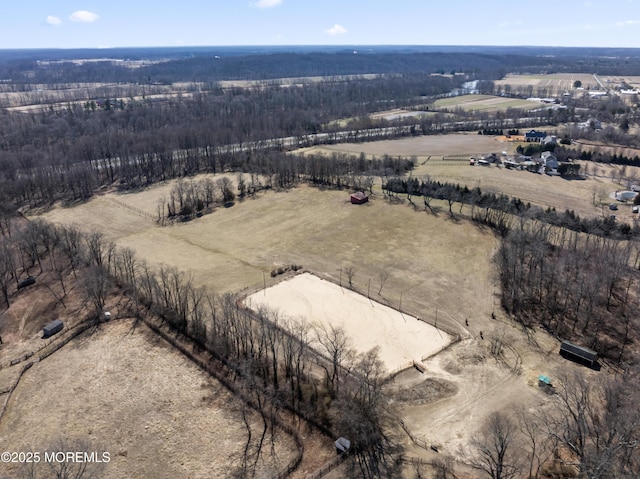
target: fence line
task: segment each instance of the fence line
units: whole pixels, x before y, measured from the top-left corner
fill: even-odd
[[[149,328],[179,351],[195,364],[218,381],[233,394],[239,398],[252,408],[257,411],[258,408],[254,401],[238,388],[233,380],[228,377],[231,371],[228,365],[214,357],[209,350],[204,350],[205,355],[209,356],[208,361],[195,353],[195,344],[188,339],[183,338],[181,341],[177,336],[169,335],[170,331],[166,331],[162,326],[157,324],[146,316],[142,316],[142,320]],[[277,479],[284,479],[297,469],[302,460],[304,453],[304,445],[298,431],[292,426],[286,423],[279,415],[274,415],[274,422],[283,430],[292,436],[296,444],[298,450],[296,455],[290,462],[285,469],[276,476]],[[185,343],[190,343],[192,346],[191,351]]]
[[[33,360],[23,366],[12,386],[11,385],[7,391],[4,391],[8,394],[0,411],[0,423],[2,419],[8,405],[10,399],[14,391],[17,386],[23,375],[37,360]]]
[[[322,477],[340,465],[344,460],[344,456],[340,455],[335,457],[331,459],[326,463],[319,469],[308,475],[307,475],[305,479],[318,479]]]
[[[429,445],[425,441],[414,436],[410,430],[408,428],[402,419],[399,419],[399,423],[402,428],[414,444],[419,447],[426,450],[430,450],[431,449]]]
[[[244,301],[247,297],[264,289],[275,285],[282,281],[292,278],[299,274],[310,274],[366,297],[367,295],[360,291],[354,286],[351,287],[337,283],[333,277],[326,273],[318,273],[306,268],[303,268],[291,274],[285,274],[281,276],[271,277],[267,281],[266,276],[262,283],[257,283],[242,290],[238,295],[238,305],[252,312],[250,304],[245,304]],[[423,361],[439,353],[458,342],[462,339],[461,333],[456,331],[446,326],[438,325],[436,320],[430,321],[406,309],[402,310],[393,306],[390,301],[383,297],[381,299],[368,297],[368,299],[393,309],[401,313],[405,313],[435,328],[448,334],[452,339],[450,343],[444,345],[437,351],[421,357],[419,361]],[[414,360],[410,360],[395,368],[387,374],[387,380],[391,380],[400,373],[414,367]],[[325,357],[321,352],[317,351],[313,347],[309,349],[320,359],[331,362],[330,358]],[[286,334],[290,334],[286,329],[279,326],[279,329]],[[436,308],[437,311],[444,311],[439,308]]]
[[[118,206],[123,207],[141,216],[154,221],[158,218],[157,217],[140,208],[136,207],[114,198],[110,197],[103,196],[102,198],[105,202],[114,204]]]
[[[17,365],[18,364],[25,361],[30,358],[35,354],[40,356],[39,360],[43,359],[55,351],[92,325],[85,322],[81,322],[71,327],[63,329],[61,332],[47,339],[43,345],[32,351],[25,353],[18,357],[12,359],[0,365],[0,370]],[[52,351],[43,356],[41,354],[44,350],[54,342],[58,342],[61,343],[59,347],[55,347]],[[82,328],[77,332],[77,328]],[[68,337],[69,333],[73,336]]]

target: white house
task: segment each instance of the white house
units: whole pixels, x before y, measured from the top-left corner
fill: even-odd
[[[557,170],[559,163],[557,159],[553,153],[546,151],[541,154],[541,162],[543,167],[544,165],[545,170]]]

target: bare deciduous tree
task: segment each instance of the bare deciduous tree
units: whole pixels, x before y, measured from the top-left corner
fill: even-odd
[[[105,269],[100,266],[94,265],[86,270],[83,280],[83,284],[86,296],[86,300],[91,302],[94,306],[95,320],[99,322],[102,316],[110,286],[110,279]]]
[[[350,339],[342,327],[337,327],[333,325],[326,325],[322,324],[315,327],[317,340],[320,344],[323,351],[330,361],[328,367],[323,365],[326,372],[327,386],[331,395],[334,397],[339,393],[340,383],[344,376],[348,370],[348,363],[353,355]]]
[[[480,433],[472,439],[471,444],[476,454],[471,461],[471,465],[491,479],[507,479],[517,477],[521,469],[520,461],[515,451],[516,447],[516,428],[512,420],[504,413],[498,412],[490,415]]]
[[[355,466],[358,470],[361,478],[377,478],[398,477],[398,464],[394,459],[401,451],[401,447],[392,441],[387,432],[393,416],[383,390],[384,380],[387,373],[379,356],[379,348],[376,347],[358,357],[350,374],[345,378],[344,385],[336,401],[335,416],[335,426],[339,434],[351,441],[351,454]]]

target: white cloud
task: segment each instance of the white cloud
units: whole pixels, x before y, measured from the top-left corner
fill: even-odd
[[[341,25],[339,24],[334,24],[333,26],[325,31],[325,33],[331,36],[335,36],[340,35],[347,33],[347,29]]]
[[[252,4],[255,6],[262,9],[267,8],[271,8],[279,5],[282,4],[282,0],[260,0]]]
[[[46,18],[45,22],[46,24],[54,26],[60,25],[62,22],[62,20],[58,17],[50,15]]]
[[[640,21],[636,20],[626,20],[628,21],[624,21],[618,22],[617,21],[616,26],[622,27],[627,26],[631,26],[640,24]]]
[[[73,22],[84,23],[92,23],[98,20],[99,16],[95,13],[84,10],[81,10],[73,12],[68,19]]]

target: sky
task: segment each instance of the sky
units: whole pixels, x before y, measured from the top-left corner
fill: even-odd
[[[0,0],[0,49],[31,48],[87,48],[175,46],[290,45],[500,45],[615,47],[640,47],[640,0],[537,0],[526,2],[497,0],[193,0]]]

